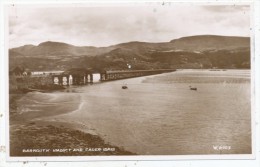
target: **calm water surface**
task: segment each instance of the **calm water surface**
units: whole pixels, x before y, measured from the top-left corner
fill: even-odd
[[[251,143],[250,74],[250,70],[234,70],[220,71],[198,70],[182,70],[176,72],[144,77],[114,81],[94,84],[90,86],[78,87],[71,87],[63,92],[47,93],[30,93],[20,101],[20,105],[21,112],[33,115],[32,119],[39,120],[47,120],[50,122],[61,122],[69,124],[82,130],[100,135],[105,141],[141,155],[166,155],[199,154],[244,154],[251,153]],[[229,146],[229,150],[215,150],[212,146]],[[127,90],[120,89],[123,84],[129,85]],[[190,90],[189,86],[197,87],[197,91]],[[43,117],[42,113],[50,113],[48,118],[48,114]],[[53,116],[55,113],[60,115]],[[38,115],[30,113],[39,113]]]

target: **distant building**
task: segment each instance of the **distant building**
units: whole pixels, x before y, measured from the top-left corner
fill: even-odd
[[[51,75],[59,75],[63,73],[65,71],[32,71],[31,74],[32,76],[36,76]]]

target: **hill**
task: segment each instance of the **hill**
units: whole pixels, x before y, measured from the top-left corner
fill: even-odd
[[[190,36],[172,40],[168,42],[158,43],[152,43],[135,41],[106,47],[80,46],[76,46],[64,43],[47,41],[42,43],[37,46],[31,45],[27,45],[9,50],[10,67],[20,65],[33,70],[50,70],[54,69],[59,70],[65,70],[72,67],[92,68],[96,70],[109,69],[115,69],[119,70],[128,68],[127,64],[131,64],[132,69],[146,69],[169,68],[238,68],[250,68],[250,37],[244,37],[216,36],[214,35],[202,35],[198,36]]]

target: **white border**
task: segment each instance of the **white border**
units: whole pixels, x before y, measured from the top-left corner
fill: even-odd
[[[12,161],[58,161],[82,161],[89,160],[93,161],[98,160],[144,160],[186,160],[217,159],[250,159],[255,158],[255,151],[257,148],[257,155],[259,155],[259,143],[255,144],[255,132],[256,126],[259,121],[259,119],[254,116],[258,115],[259,117],[259,113],[255,113],[257,112],[260,106],[254,106],[258,104],[254,102],[255,98],[251,98],[252,102],[252,120],[251,118],[252,126],[252,150],[253,154],[247,155],[205,155],[197,156],[199,155],[169,156],[136,156],[132,157],[128,156],[93,156],[85,157],[87,156],[77,157],[66,157],[68,156],[60,157],[19,157],[15,158],[11,157]],[[260,42],[258,37],[259,33],[259,24],[257,21],[256,25],[251,24],[253,31],[255,26],[256,26],[256,31],[251,33],[251,64],[252,62],[251,71],[252,75],[251,79],[252,79],[251,89],[251,93],[259,93],[257,87],[252,86],[252,84],[259,85],[259,78],[254,78],[253,76],[259,73],[259,67],[255,66],[256,61],[259,62],[259,47],[253,48],[254,42]],[[236,1],[219,1],[216,3],[213,1],[196,1],[201,5],[205,4],[210,5],[223,4],[235,4],[233,3],[242,4],[246,4],[250,3],[251,7],[255,7],[255,10],[259,12],[259,1],[251,2],[253,1]],[[70,5],[71,1],[57,1],[53,2],[48,0],[43,3],[42,1],[33,1],[33,3],[38,4],[44,4],[48,3],[55,4],[64,3]],[[5,60],[0,62],[3,62],[0,67],[4,68],[4,71],[8,71],[8,67],[6,67],[8,60],[6,56],[1,56],[1,60],[3,59]],[[1,81],[1,90],[5,90],[5,93],[8,94],[8,80],[3,84]],[[1,96],[1,107],[4,101],[8,109],[8,100],[4,99],[9,96],[7,95],[2,99],[3,96]],[[8,112],[6,112],[6,127],[9,127],[9,123],[8,119],[9,117]],[[1,70],[1,78],[6,78],[9,76]],[[23,2],[18,1],[20,5],[21,4],[25,4],[32,3],[32,1],[21,1]],[[183,2],[180,4],[190,3],[190,1],[175,1],[173,2]],[[8,146],[6,150],[7,152],[8,160],[10,160],[9,153],[9,149]],[[250,18],[253,20],[257,20],[255,19],[260,17],[256,15]],[[9,41],[5,39],[5,44],[4,48],[6,48]],[[14,2],[17,3],[17,1],[7,1],[9,2],[4,4],[9,4]],[[5,49],[5,55],[9,54],[8,51],[9,50]],[[99,4],[105,2],[95,1],[95,3]],[[3,38],[3,31],[1,31],[1,39]],[[3,126],[2,119],[0,129],[5,126]],[[259,94],[257,94],[256,99],[259,99]],[[75,2],[80,2],[78,1],[72,1],[76,6]],[[1,47],[3,47],[3,44],[1,40]],[[258,54],[253,54],[256,50]],[[5,136],[9,139],[9,134]],[[0,18],[3,18],[2,13]],[[1,54],[4,51],[1,49]],[[254,75],[254,70],[257,70]],[[259,142],[259,134],[258,136],[258,141]],[[129,3],[129,1],[123,3]],[[257,162],[259,163],[259,158]],[[146,2],[142,1],[141,3]],[[113,1],[116,3],[117,1]],[[250,22],[253,23],[253,21]],[[1,137],[2,140],[2,134]]]

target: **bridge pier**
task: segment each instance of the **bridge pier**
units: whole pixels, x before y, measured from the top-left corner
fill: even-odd
[[[106,81],[107,79],[107,74],[105,73],[100,73],[100,80],[102,81]]]
[[[83,75],[67,74],[56,75],[52,76],[52,78],[53,84],[58,85],[66,86],[75,85],[83,85],[91,83],[93,83],[93,74],[91,73],[87,73]]]

